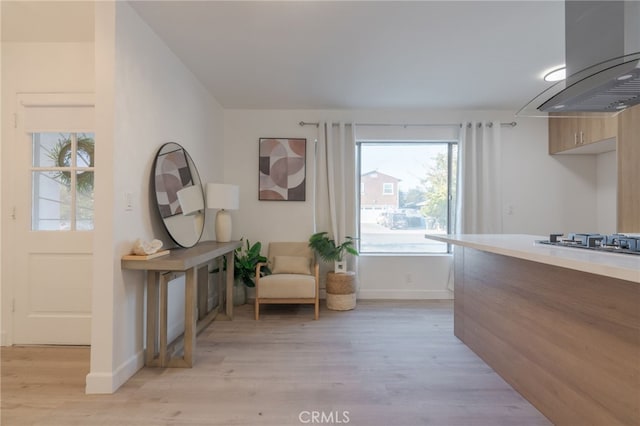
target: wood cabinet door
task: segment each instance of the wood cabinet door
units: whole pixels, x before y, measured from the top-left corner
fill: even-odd
[[[549,116],[549,154],[555,154],[570,150],[581,146],[596,143],[608,139],[616,137],[618,129],[616,117],[599,117],[589,113],[577,113],[571,117],[563,117],[564,113],[551,113]]]
[[[640,104],[618,115],[618,191],[617,232],[640,233]]]
[[[549,154],[555,154],[574,148],[577,142],[576,137],[577,137],[576,128],[578,119],[571,117],[556,117],[554,113],[549,113]]]
[[[616,137],[618,132],[617,121],[617,117],[589,117],[591,118],[582,119],[582,124],[581,129],[584,133],[584,137],[581,141],[582,144],[588,144],[600,142],[600,141]]]

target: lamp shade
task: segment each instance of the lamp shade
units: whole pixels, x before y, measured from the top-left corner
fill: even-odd
[[[196,214],[204,209],[203,193],[200,185],[192,185],[182,189],[177,192],[177,196],[183,215],[187,216]]]
[[[207,208],[212,209],[237,210],[239,207],[239,187],[236,185],[211,183],[207,183],[206,188],[206,196]]]

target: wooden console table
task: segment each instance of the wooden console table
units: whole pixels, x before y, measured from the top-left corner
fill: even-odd
[[[196,345],[196,334],[207,326],[217,316],[218,308],[205,314],[201,313],[199,321],[196,314],[196,306],[206,307],[207,292],[198,291],[197,284],[198,269],[224,255],[227,263],[226,278],[226,297],[224,313],[228,319],[233,319],[233,274],[234,250],[242,245],[240,241],[234,241],[223,243],[208,241],[199,243],[191,248],[172,249],[170,254],[148,260],[121,260],[121,268],[129,270],[143,270],[147,272],[147,296],[146,300],[147,312],[147,327],[145,365],[156,367],[192,367]],[[182,357],[172,357],[167,340],[167,324],[168,282],[184,272],[185,276],[185,330],[183,336],[184,349]]]

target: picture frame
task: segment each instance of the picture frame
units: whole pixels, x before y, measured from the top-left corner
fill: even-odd
[[[306,150],[307,138],[259,138],[259,187],[258,200],[263,201],[306,201]]]

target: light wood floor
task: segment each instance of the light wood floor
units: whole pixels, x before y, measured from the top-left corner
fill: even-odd
[[[237,308],[235,321],[216,321],[198,336],[195,367],[191,369],[142,369],[113,395],[84,395],[84,382],[89,369],[89,350],[85,348],[47,347],[22,347],[2,348],[2,390],[1,414],[2,426],[21,425],[125,425],[129,426],[172,425],[291,425],[312,424],[312,411],[324,413],[324,423],[376,426],[460,425],[491,426],[550,425],[549,421],[508,385],[466,346],[453,336],[452,302],[446,301],[359,301],[356,310],[344,312],[322,310],[319,321],[312,321],[312,306],[265,306],[260,322],[252,320],[253,308],[248,305]]]

